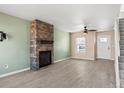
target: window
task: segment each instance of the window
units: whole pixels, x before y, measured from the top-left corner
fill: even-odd
[[[78,52],[85,52],[86,50],[86,38],[84,37],[80,37],[82,38],[78,38],[76,39],[77,49]]]
[[[100,38],[100,42],[105,43],[107,43],[107,38],[103,37],[105,38]]]

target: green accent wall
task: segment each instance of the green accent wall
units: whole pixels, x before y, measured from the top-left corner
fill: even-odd
[[[54,28],[54,59],[55,61],[69,57],[70,57],[71,53],[70,55],[70,33],[69,32],[65,32],[56,28],[55,26]]]
[[[18,70],[22,69],[27,68],[30,66],[30,43],[29,41],[30,37],[29,37],[30,35],[29,30],[30,22],[13,16],[7,15],[3,13],[0,13],[0,31],[4,31],[8,36],[8,40],[6,40],[2,42],[0,42],[0,75],[3,74]],[[3,66],[3,65],[7,64],[8,64],[8,69],[4,69]]]
[[[0,13],[0,31],[7,33],[7,35],[8,39],[2,42],[0,42],[0,75],[11,72],[27,68],[31,67],[30,66],[30,30],[30,21],[29,21],[19,18],[2,13]],[[70,57],[70,33],[66,32],[64,32],[60,30],[55,27],[54,28],[54,60],[59,60],[65,58]],[[6,69],[3,67],[6,63],[8,66],[8,68]]]

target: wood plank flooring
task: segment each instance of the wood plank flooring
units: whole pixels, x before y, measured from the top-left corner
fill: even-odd
[[[27,71],[10,76],[6,77],[0,79],[0,87],[7,88],[12,88],[10,87],[17,88],[111,88],[115,87],[115,77],[114,66],[114,62],[109,60],[100,60],[92,61],[82,60],[71,59],[56,63],[43,68],[38,71]]]

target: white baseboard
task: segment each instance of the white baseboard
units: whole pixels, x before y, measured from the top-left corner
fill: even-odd
[[[12,75],[22,72],[29,70],[30,70],[30,68],[27,68],[23,69],[15,71],[8,73],[0,75],[0,79],[1,78]]]
[[[23,69],[11,72],[4,74],[0,75],[0,79],[1,78],[12,75],[22,72],[29,70],[30,70],[30,68],[27,68]],[[66,58],[65,58],[58,60],[54,61],[54,63],[55,63],[66,60],[72,58],[70,57]]]
[[[114,61],[116,59],[111,58],[109,59],[105,59],[108,60],[113,60]],[[103,59],[105,58],[100,58],[96,57],[96,59]]]
[[[66,60],[70,59],[72,57],[66,57],[68,58],[64,58],[59,60],[54,61],[54,63],[55,63]]]

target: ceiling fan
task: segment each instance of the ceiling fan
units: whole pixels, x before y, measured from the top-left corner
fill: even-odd
[[[87,29],[87,26],[84,26],[83,34],[88,34],[89,31],[97,31],[93,29],[88,30],[90,29]]]

